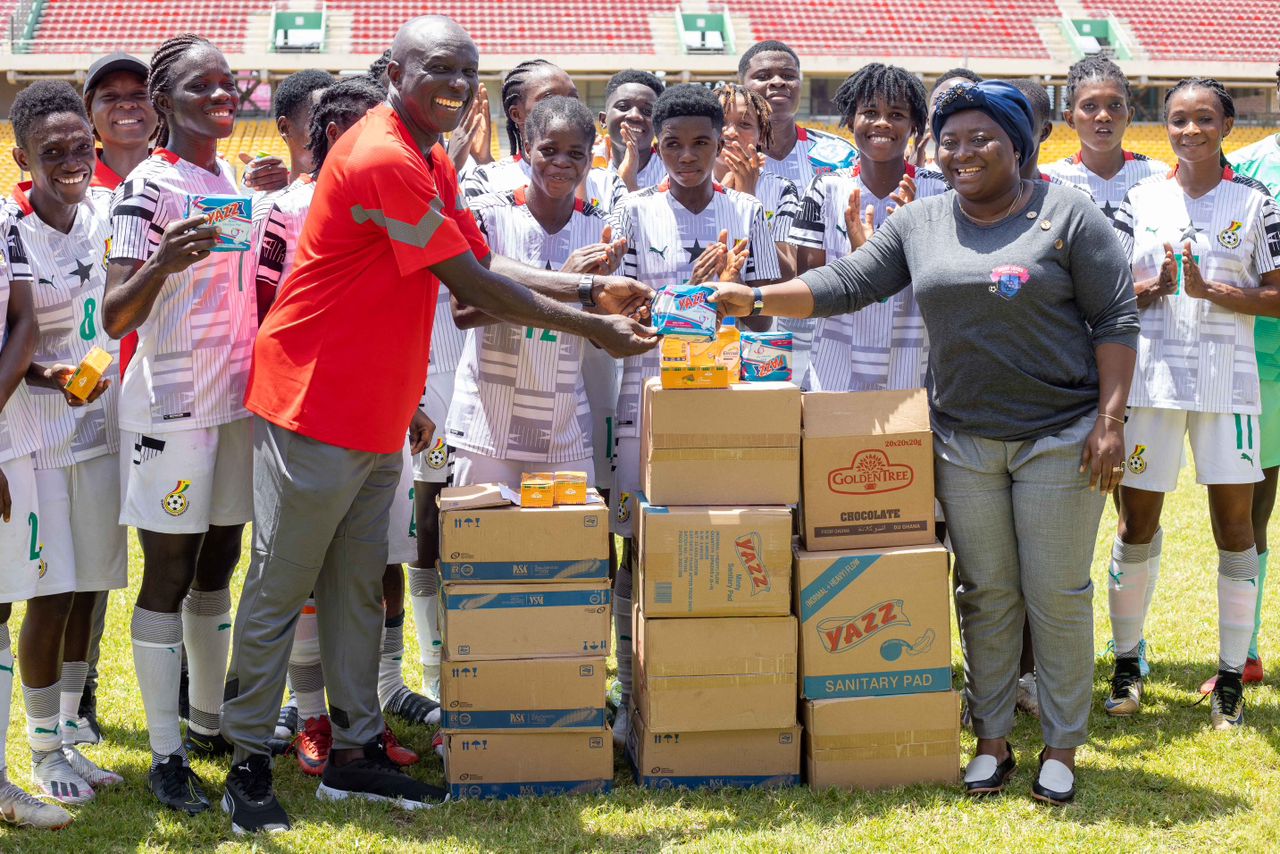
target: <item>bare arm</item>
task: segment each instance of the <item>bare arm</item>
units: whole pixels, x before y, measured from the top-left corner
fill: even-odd
[[[1243,314],[1270,317],[1280,317],[1280,269],[1269,272],[1260,276],[1260,286],[1255,288],[1241,288],[1225,283],[1204,280],[1201,276],[1197,265],[1191,260],[1189,250],[1184,250],[1183,260],[1185,289],[1188,296],[1205,299],[1223,308]]]
[[[1123,429],[1123,421],[1137,354],[1130,346],[1112,342],[1097,345],[1095,353],[1099,377],[1098,417],[1082,451],[1081,471],[1090,471],[1090,489],[1096,488],[1105,493],[1111,492],[1119,486],[1124,472],[1123,464],[1125,444]]]
[[[216,241],[216,229],[211,226],[200,227],[205,217],[201,214],[171,223],[165,230],[160,243],[155,252],[145,261],[133,259],[113,259],[109,264],[103,304],[103,327],[109,336],[117,340],[137,329],[148,317],[156,299],[168,276],[182,271],[208,256]]]
[[[640,353],[651,348],[658,341],[652,329],[628,317],[592,315],[549,298],[531,289],[525,275],[529,270],[538,281],[555,283],[560,276],[573,282],[572,298],[576,298],[576,275],[534,270],[496,255],[490,270],[481,265],[471,253],[463,253],[431,266],[431,270],[447,286],[460,302],[506,322],[567,332],[597,341],[611,353],[618,356]],[[501,273],[506,268],[518,274],[519,283]]]
[[[38,338],[38,329],[30,283],[27,279],[10,281],[10,293],[7,310],[7,331],[0,354],[0,411],[5,406],[14,391],[27,374]]]

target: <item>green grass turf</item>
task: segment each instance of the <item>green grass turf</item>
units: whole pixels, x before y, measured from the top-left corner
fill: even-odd
[[[77,810],[74,826],[55,834],[0,826],[0,852],[165,850],[397,852],[411,850],[646,851],[664,849],[779,851],[806,850],[1150,850],[1212,845],[1225,850],[1268,850],[1280,836],[1280,696],[1272,683],[1247,691],[1246,728],[1226,735],[1208,729],[1208,703],[1193,707],[1199,683],[1216,667],[1216,553],[1209,531],[1204,489],[1194,485],[1188,471],[1167,506],[1161,582],[1148,626],[1153,668],[1142,713],[1134,720],[1109,720],[1100,710],[1110,666],[1102,662],[1096,675],[1091,743],[1080,751],[1077,803],[1057,810],[1034,805],[1028,796],[1040,736],[1037,722],[1020,716],[1012,741],[1023,762],[1004,798],[969,802],[952,786],[920,786],[878,793],[812,793],[804,788],[777,791],[647,792],[630,783],[619,755],[615,791],[607,796],[457,803],[413,814],[382,806],[320,803],[314,796],[315,781],[283,761],[276,776],[280,797],[295,821],[291,834],[237,841],[219,809],[188,819],[159,807],[145,788],[149,758],[142,707],[133,672],[128,632],[130,608],[140,576],[140,555],[133,551],[130,593],[114,595],[104,642],[100,710],[107,742],[85,751],[101,764],[123,773],[127,782]],[[1093,569],[1098,649],[1110,638],[1106,615],[1105,564],[1114,527],[1114,512],[1105,513]],[[9,774],[21,785],[29,784],[29,765],[20,695],[16,689],[8,747]],[[413,774],[439,784],[443,769],[430,749],[428,730],[397,724],[399,738],[425,755]],[[1273,579],[1262,648],[1280,666],[1280,597]],[[216,805],[226,766],[198,761],[194,764]],[[415,633],[406,629],[406,662],[416,661]],[[967,756],[975,741],[967,731],[961,748]],[[410,664],[405,673],[415,687],[420,676]],[[20,607],[11,622],[16,638]]]

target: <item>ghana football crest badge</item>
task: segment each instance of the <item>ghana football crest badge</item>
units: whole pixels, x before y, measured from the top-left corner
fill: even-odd
[[[426,462],[429,468],[436,470],[440,470],[446,465],[448,456],[446,447],[443,438],[437,438],[434,444],[426,453]]]
[[[1126,464],[1129,472],[1135,475],[1141,475],[1147,467],[1147,463],[1143,455],[1148,447],[1144,445],[1136,444],[1133,453],[1127,458]]]
[[[632,494],[626,492],[622,493],[616,513],[616,518],[619,523],[625,523],[630,519],[631,513]]]
[[[179,480],[174,490],[165,495],[162,501],[162,506],[165,512],[171,516],[177,517],[185,513],[190,504],[185,494],[192,482],[185,480]]]
[[[1241,240],[1239,232],[1243,224],[1239,221],[1232,221],[1231,225],[1218,234],[1217,239],[1222,246],[1228,249],[1236,249],[1240,244]]]

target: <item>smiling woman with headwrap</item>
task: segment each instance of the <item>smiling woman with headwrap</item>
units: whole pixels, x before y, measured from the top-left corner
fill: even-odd
[[[965,791],[976,796],[1002,791],[1016,764],[1009,745],[1024,612],[1029,617],[1036,653],[1045,748],[1032,796],[1049,803],[1065,803],[1075,797],[1074,750],[1086,741],[1093,670],[1091,559],[1105,494],[1117,487],[1123,473],[1123,419],[1134,364],[1138,319],[1130,268],[1106,217],[1078,190],[1019,178],[1019,164],[1035,148],[1030,106],[1016,88],[995,81],[955,86],[943,96],[931,121],[941,170],[955,192],[915,201],[888,218],[872,238],[850,256],[791,281],[756,289],[726,283],[719,288],[720,310],[732,315],[825,316],[856,311],[912,286],[930,339],[929,380],[935,443],[937,489],[957,559],[956,594],[966,673],[966,695],[978,741],[977,753],[965,772]]]

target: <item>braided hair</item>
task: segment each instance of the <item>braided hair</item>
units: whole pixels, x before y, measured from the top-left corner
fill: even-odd
[[[389,86],[387,74],[389,65],[391,60],[391,51],[389,48],[371,63],[367,72],[368,77],[385,90]]]
[[[1224,117],[1234,119],[1236,115],[1234,100],[1221,82],[1213,78],[1193,77],[1188,77],[1177,82],[1167,93],[1164,101],[1166,120],[1169,112],[1169,105],[1174,95],[1181,91],[1198,88],[1208,89],[1218,98]],[[1226,154],[1220,149],[1220,162],[1225,166],[1229,164]]]
[[[918,77],[902,67],[870,62],[844,80],[832,98],[832,102],[841,115],[845,126],[852,130],[854,117],[860,104],[874,104],[878,99],[888,103],[899,102],[907,105],[910,113],[912,131],[917,138],[923,136],[928,110],[925,89]]]
[[[1132,104],[1134,95],[1130,82],[1119,66],[1109,58],[1099,54],[1079,60],[1070,67],[1065,88],[1064,99],[1068,108],[1074,108],[1076,97],[1079,87],[1091,83],[1113,82],[1119,84],[1124,91],[1126,107]]]
[[[935,78],[933,85],[929,91],[930,97],[947,81],[959,78],[974,83],[978,83],[983,81],[982,77],[971,69],[963,67],[956,67],[943,72]]]
[[[342,127],[350,127],[371,109],[384,101],[387,93],[372,79],[363,75],[344,79],[324,89],[312,112],[308,146],[313,158],[313,175],[318,175],[329,150],[329,142],[326,130],[331,121]]]
[[[738,83],[726,82],[716,87],[714,93],[718,98],[727,117],[737,98],[742,96],[748,109],[755,113],[759,127],[759,137],[756,148],[760,151],[766,151],[772,148],[773,141],[771,115],[772,110],[767,100],[757,93]]]
[[[584,138],[589,149],[595,137],[596,131],[595,121],[589,109],[579,99],[563,96],[552,96],[539,101],[531,111],[526,121],[524,138],[528,141],[540,139],[554,122],[560,122],[574,129]]]
[[[157,93],[170,93],[175,83],[173,72],[176,65],[191,48],[199,46],[207,46],[216,50],[212,42],[200,35],[188,32],[168,39],[158,47],[152,56],[147,83],[148,93],[151,102],[155,106]],[[157,146],[162,147],[167,144],[169,134],[168,121],[164,114],[157,108],[159,123]]]
[[[533,59],[519,63],[504,76],[502,90],[502,103],[504,114],[507,119],[506,128],[512,155],[519,153],[524,149],[520,129],[511,117],[511,110],[522,100],[526,83],[542,71],[548,69],[559,69],[546,59]]]

